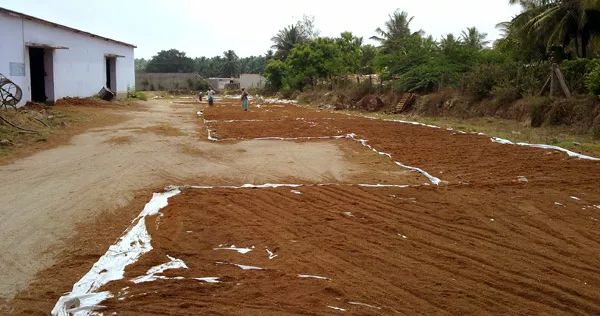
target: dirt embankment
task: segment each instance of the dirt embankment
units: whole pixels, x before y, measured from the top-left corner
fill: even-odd
[[[362,91],[343,91],[307,92],[299,95],[298,100],[304,103],[309,103],[326,109],[345,110],[343,109],[371,112],[397,113],[428,117],[455,117],[461,119],[480,117],[495,117],[523,122],[533,127],[548,126],[569,126],[580,132],[590,132],[600,139],[600,102],[597,97],[581,96],[572,99],[541,97],[528,97],[514,101],[493,99],[480,100],[453,90],[445,90],[440,92],[420,96],[416,94],[416,100],[402,111],[397,106],[403,99],[403,94],[390,93],[384,94],[369,94]]]

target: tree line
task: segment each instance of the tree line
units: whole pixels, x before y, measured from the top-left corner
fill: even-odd
[[[354,36],[351,32],[344,32],[338,37],[319,37],[314,28],[314,19],[291,25],[282,29],[272,38],[274,53],[268,59],[265,74],[272,90],[287,89],[300,90],[324,84],[331,86],[333,82],[346,82],[349,75],[366,74],[375,74],[386,83],[386,88],[400,92],[429,92],[445,87],[471,90],[476,96],[485,97],[518,98],[539,90],[548,74],[552,62],[560,63],[568,82],[575,92],[600,94],[600,26],[600,0],[508,0],[508,4],[521,6],[522,12],[509,21],[502,22],[497,25],[503,32],[503,37],[491,44],[487,39],[487,35],[474,27],[468,27],[458,35],[448,34],[437,40],[422,30],[411,29],[412,17],[406,12],[399,10],[392,13],[382,28],[376,28],[371,39],[377,42],[376,46],[364,44],[363,38]]]
[[[135,59],[135,71],[140,72],[163,73],[197,73],[206,78],[213,77],[238,77],[242,73],[262,73],[266,65],[266,60],[265,56],[253,56],[241,58],[232,50],[225,51],[222,56],[215,56],[211,58],[203,57],[192,58],[187,56],[185,52],[174,49],[160,51],[149,60],[143,58],[139,59]]]

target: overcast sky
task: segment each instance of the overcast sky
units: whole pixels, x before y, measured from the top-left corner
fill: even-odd
[[[251,1],[233,0],[218,1],[166,0],[54,0],[50,1],[32,0],[0,0],[0,6],[9,9],[106,37],[134,44],[138,47],[135,52],[136,58],[150,58],[161,50],[174,48],[185,52],[191,57],[220,55],[226,50],[232,49],[241,57],[264,54],[271,46],[270,38],[286,25],[293,24],[305,14],[314,16],[316,25],[322,36],[337,36],[344,31],[350,31],[368,41],[377,27],[382,27],[390,14],[397,9],[407,11],[414,19],[411,25],[412,30],[421,29],[438,39],[449,32],[458,35],[467,27],[474,26],[487,33],[490,40],[498,38],[500,33],[494,28],[497,23],[509,20],[520,11],[520,7],[508,5],[508,0],[380,0],[372,1],[308,0],[255,0]]]

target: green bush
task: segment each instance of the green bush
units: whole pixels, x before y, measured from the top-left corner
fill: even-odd
[[[143,92],[132,89],[130,90],[128,90],[128,98],[135,99],[137,99],[145,101],[147,100],[147,96]]]
[[[543,112],[542,105],[540,104],[532,104],[531,107],[531,127],[540,127],[542,124],[544,119],[543,116]]]
[[[519,87],[523,96],[534,96],[538,95],[546,79],[550,73],[550,62],[539,62],[527,64],[520,67],[521,71],[520,72],[521,74],[519,83]]]
[[[298,96],[300,92],[297,90],[286,87],[282,89],[281,89],[279,93],[281,98],[284,99],[293,99]]]
[[[275,91],[280,90],[282,87],[283,80],[286,71],[286,67],[284,63],[279,60],[273,59],[268,62],[264,73],[266,77],[267,81],[267,87]]]
[[[600,139],[600,126],[594,126],[592,129],[592,137],[595,139]]]
[[[486,98],[492,96],[492,91],[493,87],[499,83],[501,75],[501,70],[499,65],[491,64],[481,64],[474,67],[466,76],[467,86],[470,92],[475,96],[481,99]]]
[[[565,107],[560,104],[560,102],[554,102],[550,107],[548,112],[547,115],[547,123],[550,125],[558,125],[567,124],[569,123],[568,118],[568,112]]]
[[[209,90],[210,87],[211,89],[211,85],[209,81],[205,79],[200,79],[193,83],[193,90],[198,91],[205,91]]]
[[[497,102],[501,104],[506,104],[518,100],[521,96],[519,89],[516,85],[508,82],[503,82],[494,86],[491,91],[491,95],[495,98]]]
[[[585,84],[587,88],[589,93],[595,95],[600,95],[600,64],[599,60],[596,60],[595,65],[591,70],[585,77]]]
[[[563,61],[560,67],[566,82],[571,92],[574,93],[583,94],[588,92],[585,82],[586,75],[590,70],[588,64],[593,60],[589,59],[579,58],[572,60],[567,60]]]
[[[188,78],[186,81],[189,89],[192,90],[194,90],[195,86],[195,83],[193,79],[192,78]]]

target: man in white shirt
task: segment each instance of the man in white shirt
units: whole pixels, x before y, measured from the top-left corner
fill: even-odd
[[[207,92],[208,98],[208,103],[209,105],[213,105],[213,96],[214,92],[211,87]]]

